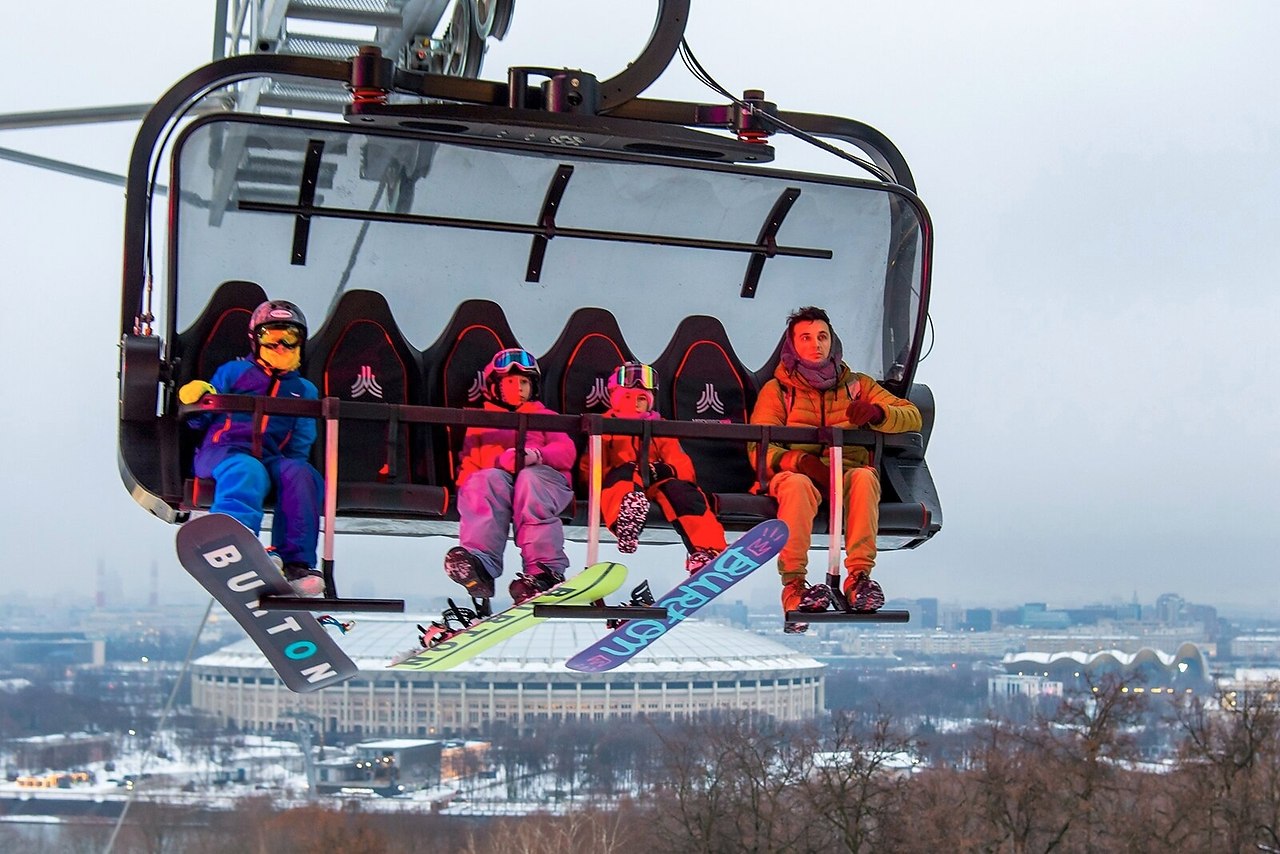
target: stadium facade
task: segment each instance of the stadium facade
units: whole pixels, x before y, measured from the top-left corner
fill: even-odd
[[[222,724],[248,731],[292,730],[298,713],[317,716],[326,732],[357,737],[458,737],[487,735],[495,726],[523,732],[545,721],[607,721],[640,717],[676,719],[712,711],[742,710],[784,720],[804,720],[820,714],[824,707],[824,664],[760,635],[692,619],[620,668],[606,674],[585,674],[567,670],[563,661],[604,634],[602,623],[552,620],[500,644],[452,670],[440,673],[387,669],[388,661],[415,636],[414,618],[366,616],[339,642],[362,671],[355,679],[305,696],[288,691],[251,641],[243,640],[193,662],[193,707],[216,716]]]

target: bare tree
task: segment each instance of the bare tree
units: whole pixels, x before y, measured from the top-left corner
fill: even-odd
[[[871,732],[865,736],[859,734],[852,717],[835,714],[826,728],[813,730],[800,745],[803,773],[794,786],[792,814],[805,822],[805,830],[816,850],[838,850],[852,852],[877,849],[881,830],[888,826],[904,801],[904,790],[913,767],[900,764],[903,759],[909,761],[911,746],[887,715],[873,722]]]
[[[656,792],[653,829],[664,850],[712,852],[796,851],[806,825],[789,811],[789,788],[801,780],[807,762],[785,730],[757,717],[737,716],[702,718],[683,729],[665,734],[661,743],[665,781]]]
[[[1280,685],[1273,684],[1260,691],[1237,694],[1218,694],[1210,704],[1195,700],[1176,715],[1184,734],[1177,773],[1171,775],[1170,832],[1190,846],[1211,845],[1219,850],[1240,851],[1260,846],[1280,848],[1275,842],[1280,831],[1280,713],[1274,704]]]

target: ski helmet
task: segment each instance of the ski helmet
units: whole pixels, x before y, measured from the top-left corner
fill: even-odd
[[[252,313],[249,325],[250,339],[256,347],[259,330],[264,328],[277,327],[295,327],[303,339],[307,337],[307,325],[303,313],[294,303],[283,300],[270,300],[259,305]]]
[[[264,329],[294,329],[299,337],[299,348],[304,347],[307,337],[307,327],[305,318],[302,312],[294,303],[283,300],[270,300],[260,304],[252,313],[249,324],[249,334],[251,345],[251,351],[255,359],[261,360],[261,346],[260,335]],[[302,355],[300,351],[299,362]]]
[[[641,389],[651,392],[656,392],[659,386],[657,373],[651,365],[637,361],[627,361],[617,367],[611,374],[608,380],[608,387],[610,391],[616,388],[634,388]]]
[[[611,407],[617,409],[620,404],[616,393],[621,389],[634,389],[644,393],[648,400],[648,407],[651,411],[656,404],[655,398],[658,387],[658,374],[651,365],[637,361],[627,361],[617,367],[610,375],[607,382]]]
[[[541,373],[535,357],[523,348],[509,348],[498,352],[483,369],[483,382],[486,393],[490,400],[500,403],[501,397],[498,391],[498,385],[503,377],[515,374],[526,376],[532,385],[531,399],[538,398]]]

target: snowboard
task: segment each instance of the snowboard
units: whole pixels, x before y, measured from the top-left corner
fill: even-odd
[[[229,612],[263,653],[288,688],[297,693],[308,693],[340,683],[356,675],[358,668],[310,612],[266,610],[258,607],[259,597],[264,594],[291,596],[295,594],[256,536],[240,522],[227,515],[215,513],[190,520],[179,529],[176,540],[177,555],[184,568]]]
[[[396,669],[438,671],[447,670],[466,661],[502,641],[543,622],[548,618],[534,616],[535,605],[557,604],[587,605],[616,591],[626,578],[626,566],[610,562],[602,562],[593,565],[553,588],[520,604],[479,621],[435,646],[417,651],[387,666]]]
[[[775,519],[762,522],[743,534],[715,559],[657,600],[656,607],[666,607],[668,615],[665,619],[639,619],[629,620],[568,660],[567,667],[576,671],[595,673],[611,670],[628,661],[685,619],[691,616],[735,583],[775,557],[785,544],[790,534],[784,522]]]

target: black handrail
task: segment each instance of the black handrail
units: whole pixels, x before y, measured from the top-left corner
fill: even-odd
[[[323,419],[325,407],[338,419],[387,422],[394,418],[401,422],[447,426],[474,426],[519,429],[523,423],[531,430],[587,435],[590,431],[587,421],[592,415],[532,414],[449,407],[344,401],[334,398],[309,400],[225,395],[207,395],[195,404],[181,405],[176,412],[180,418],[211,412],[264,412],[268,414]],[[919,448],[919,433],[885,434],[870,430],[823,427],[796,427],[748,424],[607,418],[600,420],[599,432],[605,435],[687,438],[751,442],[807,443],[829,445],[835,442],[874,449]]]

